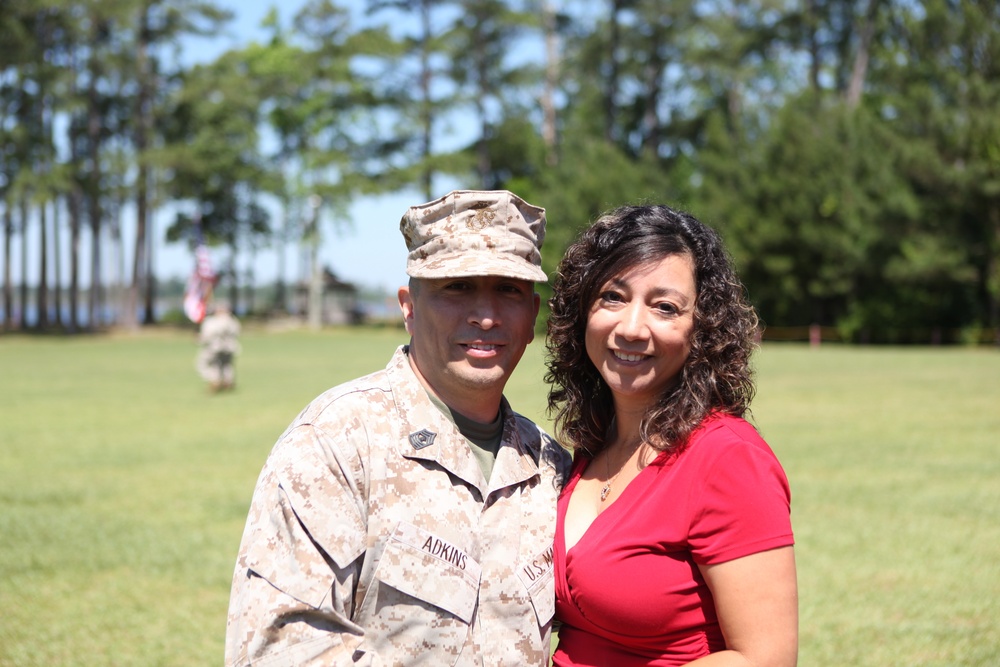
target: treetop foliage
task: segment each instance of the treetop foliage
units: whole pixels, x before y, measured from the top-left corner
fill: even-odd
[[[987,0],[584,0],[422,0],[306,1],[286,25],[275,10],[263,20],[262,35],[205,63],[185,67],[176,55],[187,37],[217,33],[233,17],[209,0],[133,0],[32,3],[2,0],[0,12],[0,200],[6,266],[30,225],[52,226],[53,213],[64,209],[74,254],[87,232],[95,281],[102,284],[121,224],[136,228],[133,272],[119,277],[135,296],[153,293],[143,225],[151,210],[171,204],[179,213],[167,236],[177,243],[194,240],[194,219],[210,243],[226,245],[232,258],[293,240],[315,243],[321,224],[348,225],[346,212],[357,197],[415,187],[431,200],[446,182],[473,188],[508,188],[549,210],[544,264],[551,273],[568,242],[603,211],[623,203],[661,202],[687,209],[722,233],[767,326],[834,326],[846,340],[898,342],[977,339],[1000,326],[1000,7]],[[13,284],[40,281],[4,275],[4,325],[15,326]],[[61,272],[72,296],[79,269],[76,259]],[[121,220],[126,203],[135,205],[135,220]],[[282,220],[270,217],[276,201]]]

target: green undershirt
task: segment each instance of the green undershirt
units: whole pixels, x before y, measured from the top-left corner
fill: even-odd
[[[502,439],[503,429],[503,420],[502,411],[498,411],[496,418],[490,423],[483,423],[472,420],[451,409],[431,393],[427,392],[430,399],[435,406],[452,421],[461,433],[471,444],[471,450],[479,465],[485,479],[489,482]]]

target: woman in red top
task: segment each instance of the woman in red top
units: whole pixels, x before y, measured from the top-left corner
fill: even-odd
[[[744,417],[754,392],[750,362],[759,323],[717,234],[694,218],[663,205],[618,208],[598,220],[567,250],[555,280],[549,324],[547,380],[554,385],[548,398],[562,441],[576,450],[573,472],[559,500],[555,541],[556,619],[560,626],[554,665],[607,667],[697,665],[795,666],[797,659],[797,592],[788,482],[775,455]]]

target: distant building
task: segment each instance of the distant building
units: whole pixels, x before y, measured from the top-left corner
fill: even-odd
[[[326,325],[352,325],[361,324],[363,320],[363,312],[359,305],[358,288],[353,284],[340,280],[329,268],[324,268],[323,272],[322,323]],[[293,298],[293,312],[304,319],[308,317],[309,289],[308,281],[295,283]]]

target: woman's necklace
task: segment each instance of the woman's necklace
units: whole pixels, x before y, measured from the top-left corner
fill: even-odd
[[[641,439],[628,449],[628,454],[625,459],[617,469],[613,477],[611,474],[610,458],[610,449],[607,453],[606,460],[607,480],[603,486],[600,493],[600,501],[605,502],[611,490],[613,484],[624,468],[630,458],[642,441]]]

